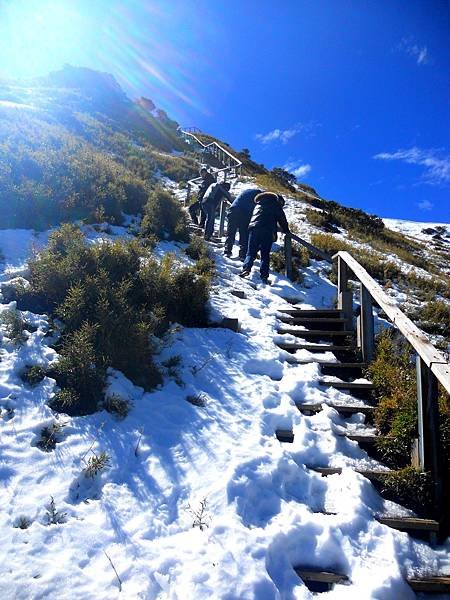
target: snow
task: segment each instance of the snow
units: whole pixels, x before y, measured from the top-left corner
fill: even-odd
[[[381,498],[370,482],[350,467],[383,468],[355,443],[341,436],[344,431],[369,432],[360,413],[345,421],[331,406],[311,417],[301,415],[294,403],[362,403],[342,391],[320,387],[318,365],[289,364],[274,340],[296,338],[278,334],[277,310],[291,306],[286,299],[296,299],[304,307],[330,306],[337,291],[324,275],[324,263],[314,262],[305,271],[305,285],[300,288],[274,272],[272,287],[260,285],[256,268],[248,282],[237,277],[240,263],[222,256],[220,248],[214,248],[218,272],[210,302],[211,319],[218,323],[223,316],[239,318],[240,333],[217,327],[201,329],[174,326],[162,341],[159,364],[178,354],[182,359],[176,377],[166,372],[164,385],[149,394],[132,384],[122,373],[109,369],[106,395],[116,394],[130,402],[132,410],[122,421],[103,411],[84,417],[55,416],[46,404],[55,392],[55,382],[48,377],[32,389],[19,378],[25,365],[47,365],[57,357],[45,335],[49,326],[46,315],[23,314],[36,328],[19,348],[3,337],[0,370],[0,499],[1,505],[0,598],[22,600],[47,598],[72,599],[238,600],[282,600],[313,598],[292,566],[318,567],[348,574],[351,585],[338,585],[323,598],[399,600],[416,597],[402,577],[413,574],[450,572],[449,544],[435,548],[376,522],[376,514],[408,514],[406,510]],[[26,260],[33,245],[45,243],[47,233],[0,231],[0,248],[5,259],[1,265],[0,282],[26,273]],[[36,446],[42,428],[56,420],[64,426],[53,451],[45,453]],[[84,471],[87,456],[107,452],[110,464],[94,478],[87,478]],[[127,229],[92,227],[84,231],[92,242],[130,235]],[[46,507],[52,496],[58,511],[65,514],[64,523],[46,525]],[[323,478],[309,467],[343,466],[342,474]],[[294,443],[282,444],[274,437],[277,429],[293,429]],[[157,249],[158,257],[169,251],[181,252],[182,245],[163,241]],[[22,514],[33,522],[24,530],[13,527]],[[195,515],[206,498],[201,529]],[[201,397],[203,406],[192,405],[186,398]],[[244,290],[245,299],[234,297],[231,290]],[[295,355],[300,358],[311,356],[305,349]],[[232,194],[243,188],[242,184],[233,186]],[[15,305],[0,304],[2,312]],[[322,356],[335,360],[329,352]]]
[[[431,233],[425,233],[423,229],[431,229],[442,228],[443,234],[450,242],[450,224],[446,223],[419,222],[384,218],[383,221],[386,227],[421,241],[430,241]]]

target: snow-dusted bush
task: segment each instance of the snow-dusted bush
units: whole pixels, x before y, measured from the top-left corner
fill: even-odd
[[[411,448],[413,439],[417,437],[417,407],[415,366],[412,360],[412,349],[404,338],[390,330],[384,330],[378,334],[375,359],[368,368],[368,375],[375,384],[378,402],[374,415],[377,428],[382,435],[377,443],[377,450],[382,460],[389,466],[396,469],[409,467],[411,460]],[[440,431],[440,442],[443,462],[448,474],[450,474],[450,398],[442,389],[439,398],[440,417],[439,421]],[[411,489],[411,496],[416,492]]]
[[[106,369],[111,366],[121,371],[138,385],[150,389],[161,382],[161,376],[152,359],[153,350],[150,341],[153,337],[162,335],[172,321],[188,326],[202,326],[207,324],[206,302],[209,296],[210,277],[197,266],[187,266],[173,254],[166,254],[160,262],[152,256],[152,251],[137,241],[121,241],[90,245],[74,225],[65,225],[50,236],[48,247],[30,261],[30,284],[19,299],[31,308],[37,306],[62,320],[65,326],[58,349],[60,357],[52,368],[52,374],[62,390],[52,399],[52,408],[73,414],[85,414],[95,411],[102,398]]]
[[[144,214],[141,225],[141,236],[155,236],[160,239],[172,239],[185,242],[189,241],[189,234],[188,221],[185,213],[182,209],[180,204],[176,199],[171,192],[162,188],[156,188],[149,194],[147,202],[144,209]]]

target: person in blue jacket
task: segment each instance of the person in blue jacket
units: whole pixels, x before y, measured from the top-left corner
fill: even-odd
[[[256,205],[249,225],[249,235],[247,255],[243,264],[243,269],[239,276],[244,277],[249,275],[258,251],[260,251],[261,257],[260,271],[261,279],[264,283],[268,283],[268,279],[270,262],[270,253],[273,241],[277,239],[277,224],[284,233],[289,233],[289,226],[283,208],[285,202],[283,196],[270,192],[264,192],[257,195],[254,200]]]
[[[239,231],[239,259],[244,260],[247,252],[248,238],[248,228],[255,206],[255,198],[262,190],[255,188],[251,188],[243,191],[238,195],[228,210],[228,217],[227,235],[224,252],[225,256],[231,257],[231,255],[237,231]]]
[[[216,211],[221,200],[224,199],[231,203],[233,202],[233,198],[229,192],[230,188],[230,183],[220,182],[222,183],[213,183],[209,187],[204,195],[201,206],[203,211],[206,216],[206,220],[204,237],[207,241],[211,239],[214,231],[214,226]]]

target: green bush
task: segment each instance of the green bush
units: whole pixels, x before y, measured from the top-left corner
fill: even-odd
[[[42,367],[38,365],[31,366],[27,366],[21,375],[21,379],[26,383],[32,386],[34,386],[41,382],[46,376],[46,370]]]
[[[393,468],[404,468],[410,463],[412,440],[417,437],[417,401],[415,365],[411,361],[412,349],[403,337],[389,329],[379,333],[377,337],[376,353],[374,361],[368,366],[368,376],[375,384],[378,401],[374,416],[376,426],[382,436],[377,445],[381,459]],[[446,471],[450,474],[450,407],[448,395],[441,389],[439,395],[439,405],[440,439],[443,459]]]
[[[14,309],[9,309],[0,314],[0,323],[4,326],[6,335],[15,345],[19,345],[25,341],[26,337],[24,331],[26,327],[26,324],[20,312]]]
[[[429,474],[420,472],[410,465],[397,471],[380,476],[379,481],[374,483],[385,499],[399,503],[404,506],[415,512],[420,516],[429,517],[432,510],[432,483]]]
[[[66,225],[50,236],[48,247],[30,261],[30,283],[20,299],[29,305],[37,304],[63,321],[64,327],[59,349],[60,356],[50,372],[62,390],[52,400],[52,408],[73,414],[84,414],[95,411],[102,400],[106,368],[111,366],[120,370],[135,383],[149,390],[160,383],[162,378],[152,359],[153,350],[150,339],[163,334],[171,321],[188,326],[205,326],[207,322],[206,304],[208,299],[211,276],[211,260],[199,252],[200,258],[194,266],[187,266],[172,254],[167,254],[158,262],[149,249],[135,240],[88,244],[78,229],[71,225]]]
[[[160,239],[172,239],[185,242],[189,241],[189,230],[187,217],[181,206],[172,193],[161,188],[157,188],[150,193],[144,209],[144,214],[141,225],[141,236],[155,236]]]

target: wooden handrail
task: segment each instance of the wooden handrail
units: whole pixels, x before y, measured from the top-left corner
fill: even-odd
[[[206,150],[213,148],[217,151],[219,151],[225,155],[235,163],[232,165],[228,165],[220,169],[215,170],[215,174],[223,173],[226,180],[226,174],[234,170],[237,173],[242,167],[242,162],[238,159],[222,146],[215,141],[205,144],[193,133],[189,131],[195,128],[186,128],[188,129],[179,128],[179,131],[186,137],[190,137],[194,139],[196,143]],[[202,181],[202,177],[196,177],[187,182],[189,192],[191,186],[200,184]]]
[[[450,365],[443,354],[430,343],[425,335],[393,302],[362,266],[347,251],[341,251],[333,256],[338,265],[338,306],[346,320],[347,329],[353,327],[353,309],[352,290],[348,288],[348,280],[355,278],[360,282],[360,313],[357,319],[357,338],[363,361],[370,362],[374,354],[374,330],[373,301],[382,309],[412,346],[416,353],[416,378],[418,421],[418,438],[413,441],[411,463],[422,471],[431,473],[434,509],[437,516],[442,518],[444,511],[444,486],[445,470],[441,456],[441,442],[439,422],[438,380],[450,395]]]
[[[392,301],[373,278],[369,274],[347,251],[341,251],[333,256],[333,259],[342,259],[354,275],[365,287],[373,299],[383,310],[389,318],[398,328],[413,347],[425,363],[431,370],[446,390],[450,393],[450,366],[444,355],[429,342],[424,332],[417,327]]]
[[[296,235],[290,232],[289,236],[294,240],[305,247],[311,254],[317,257],[330,263],[332,262],[332,257],[328,254],[322,250],[316,247],[310,243]]]

